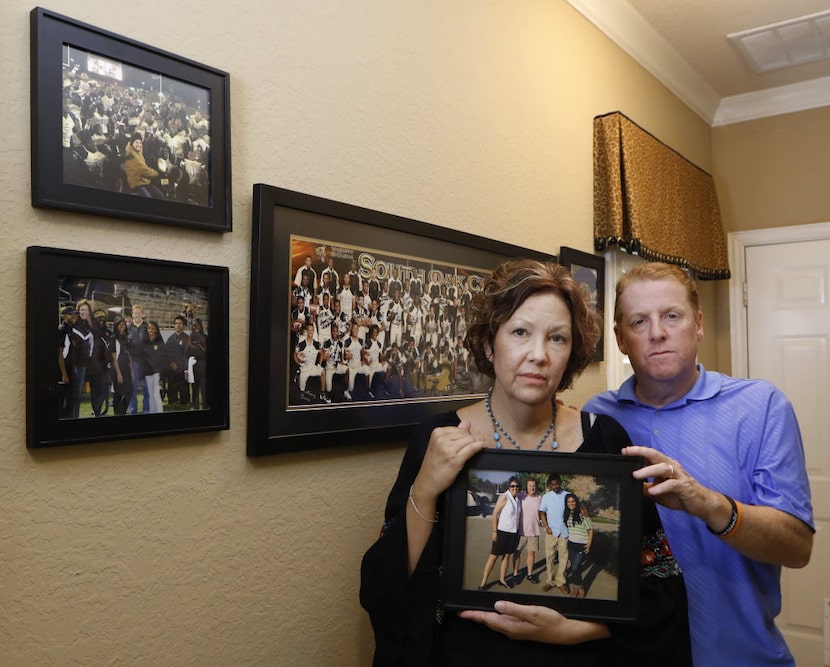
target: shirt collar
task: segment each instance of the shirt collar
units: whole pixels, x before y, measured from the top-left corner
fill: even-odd
[[[723,379],[721,374],[714,372],[707,372],[702,364],[697,364],[699,375],[694,385],[687,394],[672,403],[660,407],[661,410],[683,406],[692,401],[699,401],[711,398],[721,390]],[[627,402],[648,407],[637,399],[635,392],[636,378],[632,374],[620,387],[617,397],[618,402]]]

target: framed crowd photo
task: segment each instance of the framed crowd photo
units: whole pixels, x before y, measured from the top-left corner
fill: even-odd
[[[603,257],[566,247],[560,247],[559,263],[569,269],[575,280],[579,283],[588,299],[598,311],[600,315],[604,315],[605,291],[605,261]],[[600,336],[593,361],[602,361],[604,357],[604,336]]]
[[[569,617],[603,621],[625,622],[635,620],[639,602],[642,514],[642,483],[632,478],[632,472],[642,466],[642,459],[618,455],[486,450],[471,459],[445,494],[443,512],[445,520],[444,553],[444,598],[448,608],[492,610],[495,601],[505,599],[519,603],[549,606]],[[509,590],[499,584],[501,556],[497,557],[488,574],[486,569],[491,552],[494,515],[498,510],[500,497],[513,494],[520,507],[533,485],[542,499],[550,489],[551,478],[558,480],[559,488],[566,493],[565,506],[578,516],[582,531],[571,530],[574,546],[569,546],[565,573],[569,594],[553,587],[546,591],[547,573],[544,530],[540,525],[540,535],[532,572],[528,572],[528,544],[519,543],[519,577],[507,581],[513,586]],[[510,552],[507,572],[509,578],[513,572],[515,552]],[[587,551],[580,545],[590,533],[590,547]]]
[[[406,439],[412,427],[433,413],[456,409],[485,395],[489,380],[478,373],[463,347],[468,304],[494,268],[508,258],[520,256],[556,261],[550,255],[451,229],[259,183],[254,187],[247,453],[252,456],[367,442],[382,439]]]
[[[228,268],[33,246],[27,249],[26,386],[27,447],[34,448],[229,429],[228,354],[228,315],[229,279]]]
[[[222,232],[232,229],[229,74],[38,7],[31,11],[31,99],[32,205]]]

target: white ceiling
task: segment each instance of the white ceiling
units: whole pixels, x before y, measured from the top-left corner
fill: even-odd
[[[828,0],[566,0],[625,50],[713,126],[830,105],[830,58],[758,74],[728,39],[727,35],[830,10]]]

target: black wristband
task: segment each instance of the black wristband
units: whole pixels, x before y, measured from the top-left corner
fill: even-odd
[[[723,537],[732,532],[735,528],[739,518],[738,509],[735,500],[727,494],[723,493],[721,494],[730,502],[732,513],[728,525],[721,531],[715,531],[707,525],[709,532],[719,537]]]

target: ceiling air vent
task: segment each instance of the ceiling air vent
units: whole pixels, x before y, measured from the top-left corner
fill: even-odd
[[[824,12],[727,35],[730,41],[745,58],[754,72],[761,73],[794,66],[823,59],[830,58],[830,10]]]

